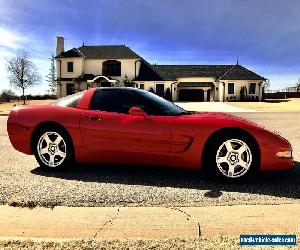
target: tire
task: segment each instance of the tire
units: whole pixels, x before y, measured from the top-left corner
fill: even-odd
[[[205,165],[206,170],[211,173],[219,179],[233,182],[246,179],[252,176],[258,170],[259,162],[259,151],[257,147],[252,138],[248,136],[241,133],[229,133],[220,135],[212,140],[208,147],[205,153],[206,158]]]
[[[66,169],[74,164],[74,153],[73,144],[71,139],[69,135],[63,128],[52,126],[46,126],[39,129],[35,134],[33,140],[32,146],[35,157],[40,166],[45,169],[50,170]]]

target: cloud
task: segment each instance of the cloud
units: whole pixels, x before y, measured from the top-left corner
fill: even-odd
[[[29,41],[27,37],[23,35],[12,31],[3,27],[0,27],[0,38],[1,36],[0,43],[0,47],[6,48],[9,49],[19,49],[21,48]]]
[[[39,41],[35,35],[29,34],[24,35],[24,33],[13,31],[8,28],[2,26],[0,29],[0,84],[0,91],[3,89],[11,89],[8,78],[8,74],[6,70],[6,59],[10,58],[16,55],[17,51],[24,49],[28,51],[31,57],[31,59],[37,67],[43,79],[48,72],[49,66],[49,61],[48,59],[51,55],[48,48],[44,44]],[[47,88],[44,83],[41,86],[29,89],[28,93],[44,93]],[[14,90],[15,92],[20,94],[19,90]]]

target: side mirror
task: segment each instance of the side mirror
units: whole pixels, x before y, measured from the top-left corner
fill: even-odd
[[[145,119],[149,119],[149,117],[147,113],[142,109],[138,107],[132,107],[131,109],[130,107],[129,114],[129,115],[133,116],[137,116],[142,117]]]

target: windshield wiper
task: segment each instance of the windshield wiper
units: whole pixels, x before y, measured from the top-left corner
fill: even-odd
[[[182,111],[182,112],[175,114],[178,115],[186,115],[193,114],[196,112],[194,111]]]

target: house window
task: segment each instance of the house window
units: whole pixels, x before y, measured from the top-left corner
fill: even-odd
[[[103,75],[108,76],[121,76],[121,62],[114,60],[108,60],[103,62],[102,73]]]
[[[164,84],[163,83],[160,83],[156,84],[156,91],[155,89],[156,95],[163,97],[164,97]]]
[[[66,86],[66,93],[67,95],[71,95],[75,93],[75,87],[74,83],[67,83]]]
[[[67,72],[73,72],[73,62],[67,62]]]
[[[255,94],[256,90],[256,83],[250,83],[249,92],[249,94]]]
[[[140,89],[143,89],[144,91],[144,84],[140,84]]]
[[[228,94],[234,94],[234,83],[228,83]]]

